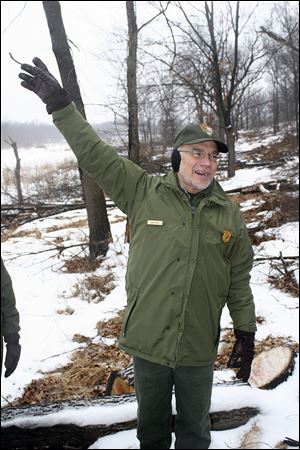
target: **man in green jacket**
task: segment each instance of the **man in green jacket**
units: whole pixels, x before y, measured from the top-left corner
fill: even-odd
[[[54,124],[64,136],[77,157],[79,166],[89,172],[120,209],[130,217],[131,238],[126,280],[128,302],[124,316],[119,344],[120,348],[133,355],[135,387],[138,404],[138,438],[142,449],[154,449],[171,448],[172,391],[174,386],[176,402],[175,448],[206,449],[210,444],[210,425],[209,416],[214,366],[220,334],[220,320],[223,307],[227,304],[232,318],[236,340],[228,366],[240,368],[237,377],[248,381],[253,357],[256,326],[254,302],[249,283],[253,259],[253,253],[245,225],[238,208],[226,195],[214,177],[216,172],[219,152],[228,152],[227,146],[214,131],[203,125],[187,125],[176,135],[172,157],[172,171],[165,176],[152,176],[127,159],[119,156],[114,148],[104,143],[77,110],[69,97],[39,58],[33,58],[34,67],[24,63],[21,67],[26,73],[21,73],[22,86],[36,93],[46,105],[47,112],[53,115]]]
[[[2,374],[3,348],[3,339],[6,344],[6,355],[4,365],[6,369],[4,376],[7,378],[14,372],[18,364],[20,356],[21,348],[19,341],[20,336],[19,335],[20,328],[19,323],[19,314],[16,307],[16,303],[11,278],[4,264],[2,257],[1,258],[1,376]]]

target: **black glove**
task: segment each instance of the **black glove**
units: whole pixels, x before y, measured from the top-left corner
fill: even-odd
[[[5,375],[4,373],[5,378],[9,377],[15,370],[18,364],[20,356],[21,351],[21,347],[19,343],[19,339],[20,337],[18,333],[15,333],[15,334],[4,336],[4,340],[6,343],[6,356],[4,364],[6,368]]]
[[[33,58],[33,60],[35,67],[27,64],[22,64],[21,69],[29,73],[30,75],[20,72],[19,77],[23,80],[21,84],[23,87],[36,93],[46,105],[47,112],[50,114],[54,111],[61,109],[71,103],[68,93],[63,89],[53,75],[51,75],[46,66],[38,57]]]
[[[227,367],[232,368],[240,368],[236,375],[237,379],[241,379],[245,382],[249,380],[251,370],[251,366],[254,355],[254,345],[255,333],[234,329],[234,333],[236,338],[232,353],[227,363]]]

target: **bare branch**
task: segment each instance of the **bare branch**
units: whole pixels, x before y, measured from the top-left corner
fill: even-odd
[[[170,1],[168,1],[166,7],[164,8],[157,14],[148,21],[140,26],[137,30],[137,33],[139,33],[142,29],[153,21],[162,14],[164,14],[168,7],[170,3]],[[161,6],[161,1],[160,4]]]
[[[19,65],[22,65],[22,63],[21,63],[14,58],[11,52],[9,52],[9,55],[11,59]]]
[[[293,44],[293,43],[286,39],[276,33],[266,29],[265,27],[260,27],[262,33],[265,34],[277,42],[292,49],[294,51],[298,53],[299,53],[299,48],[295,47]]]
[[[26,6],[27,2],[28,1],[25,1],[23,6],[21,10],[13,19],[8,25],[2,32],[1,34],[4,34],[7,30],[13,23],[22,13]]]
[[[7,259],[8,261],[12,261],[20,257],[35,255],[43,253],[56,251],[60,254],[64,251],[70,248],[78,247],[82,247],[83,248],[89,245],[89,243],[88,242],[84,242],[86,243],[75,244],[68,246],[55,246],[51,248],[46,249],[35,252],[29,252],[20,254]]]

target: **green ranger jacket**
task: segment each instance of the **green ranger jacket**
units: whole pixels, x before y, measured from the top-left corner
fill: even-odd
[[[16,307],[16,302],[12,284],[11,278],[7,270],[1,256],[1,364],[2,366],[3,346],[3,336],[8,336],[20,332],[19,319],[19,314]]]
[[[54,123],[64,136],[77,157],[79,165],[89,173],[123,212],[130,216],[131,238],[126,278],[127,304],[119,340],[120,348],[141,358],[171,367],[182,365],[198,366],[211,364],[216,356],[220,333],[220,320],[223,307],[227,304],[235,328],[252,332],[256,330],[254,301],[249,284],[253,258],[253,252],[244,221],[237,206],[225,194],[218,182],[214,180],[210,187],[195,197],[192,205],[187,195],[179,186],[177,175],[172,171],[165,176],[152,176],[129,160],[119,156],[114,148],[104,143],[76,109],[73,103],[53,114]]]

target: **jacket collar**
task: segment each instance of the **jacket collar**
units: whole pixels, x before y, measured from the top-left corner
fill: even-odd
[[[214,202],[220,205],[224,206],[228,206],[230,202],[226,194],[217,180],[213,179],[211,185],[211,189],[208,190],[206,197],[208,201]],[[174,171],[169,171],[162,179],[162,183],[167,187],[174,190],[184,192],[180,186],[178,178]]]

